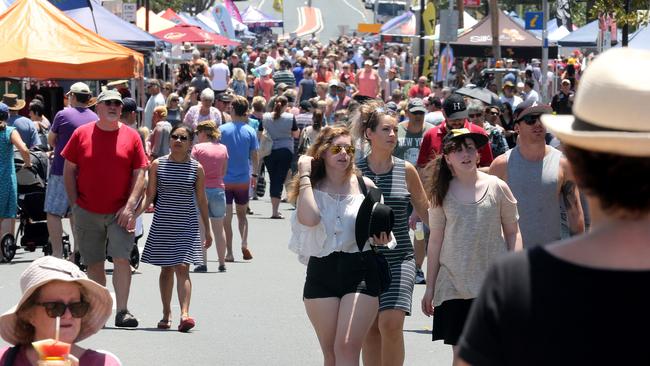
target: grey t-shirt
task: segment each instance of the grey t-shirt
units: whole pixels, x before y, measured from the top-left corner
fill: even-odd
[[[263,115],[262,126],[267,132],[273,141],[273,150],[284,148],[288,149],[293,153],[293,140],[292,131],[298,130],[295,118],[293,114],[286,112],[281,114],[280,118],[273,120],[274,113],[270,112]]]

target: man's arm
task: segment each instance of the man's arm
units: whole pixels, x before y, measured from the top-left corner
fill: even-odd
[[[58,134],[50,130],[47,135],[48,144],[49,144],[53,150],[56,145],[57,138]]]
[[[489,167],[488,174],[496,176],[507,183],[507,160],[505,155],[501,155],[494,159]]]
[[[125,206],[117,212],[117,221],[119,225],[127,229],[131,220],[135,220],[135,211],[143,192],[144,186],[145,167],[133,170],[132,175],[129,197]]]
[[[566,208],[569,224],[569,228],[571,235],[576,235],[582,233],[585,229],[584,216],[578,188],[575,182],[572,171],[566,158],[562,158],[560,162],[563,178],[561,181],[560,194]]]
[[[77,164],[73,163],[66,159],[64,163],[64,172],[63,170],[64,185],[68,198],[70,207],[75,206],[78,195],[76,184],[76,178],[78,169]]]

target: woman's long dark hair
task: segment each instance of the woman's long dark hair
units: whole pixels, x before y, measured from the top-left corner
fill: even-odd
[[[278,96],[275,100],[275,102],[273,110],[273,119],[276,120],[280,118],[286,107],[288,103],[288,99],[286,97],[282,96]]]
[[[442,150],[444,151],[426,166],[424,179],[428,188],[428,193],[433,207],[437,207],[442,206],[447,193],[448,193],[450,183],[453,177],[453,173],[448,165],[446,161],[445,156],[455,151],[459,151],[463,147],[467,148],[467,143],[463,140],[452,140],[444,143]]]

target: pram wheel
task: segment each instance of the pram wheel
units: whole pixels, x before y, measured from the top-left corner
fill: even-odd
[[[85,271],[86,271],[87,267],[81,262],[81,256],[79,252],[77,251],[73,253],[74,259],[74,264],[78,266],[80,270]]]
[[[15,237],[11,234],[5,234],[2,238],[0,242],[0,246],[1,256],[0,258],[2,262],[10,262],[14,257],[16,252]]]
[[[48,241],[43,247],[43,254],[46,256],[51,256],[53,252],[52,246],[51,242]]]

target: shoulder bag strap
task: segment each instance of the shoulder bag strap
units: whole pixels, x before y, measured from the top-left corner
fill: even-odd
[[[364,196],[367,196],[368,192],[367,187],[364,180],[363,176],[361,176],[357,175],[357,178],[359,186]]]

